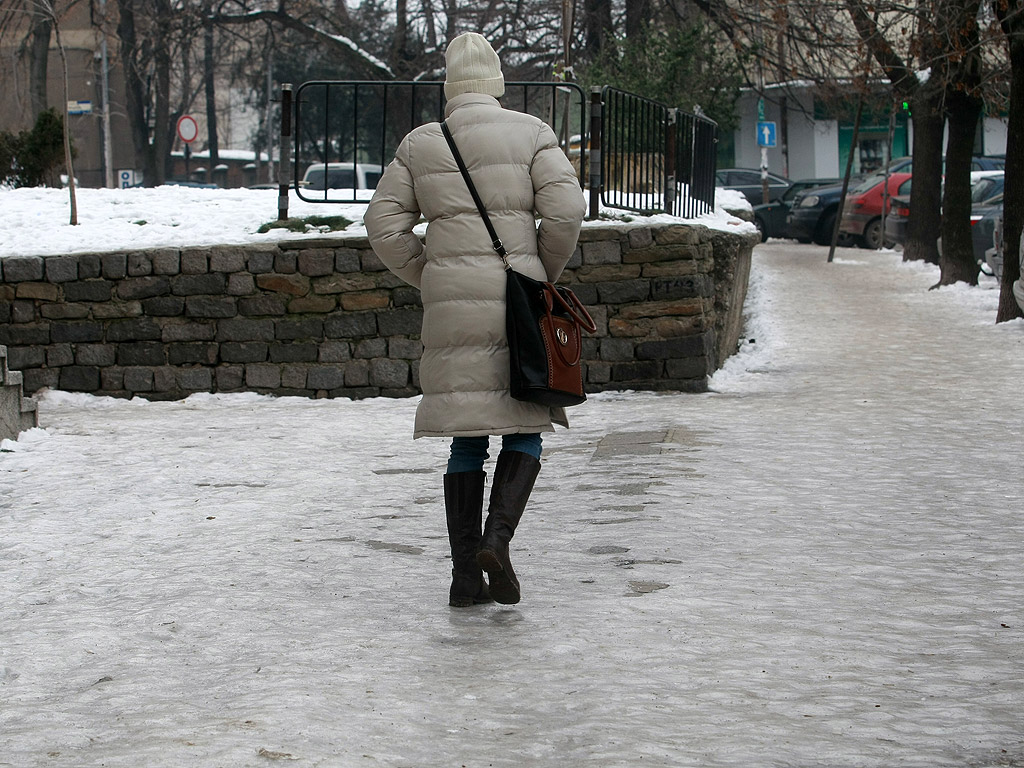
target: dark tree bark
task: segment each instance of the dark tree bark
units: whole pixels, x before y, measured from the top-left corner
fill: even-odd
[[[32,4],[29,52],[29,90],[32,121],[47,108],[47,92],[48,60],[51,35],[53,27],[51,19],[37,4]]]
[[[203,36],[204,41],[203,58],[204,68],[203,72],[206,108],[207,134],[207,143],[210,156],[210,175],[211,179],[214,167],[219,163],[219,149],[217,119],[215,78],[215,68],[214,27],[208,11],[204,16]]]
[[[646,24],[650,21],[651,7],[650,0],[626,0],[625,31],[626,36],[629,40],[640,36]]]
[[[119,20],[117,30],[119,42],[119,51],[126,78],[126,108],[136,163],[143,161],[149,151],[148,128],[146,117],[146,88],[136,30],[136,0],[118,0]]]
[[[914,181],[911,190],[910,215],[907,228],[907,236],[903,252],[903,261],[922,260],[934,264],[938,263],[937,239],[941,225],[941,199],[943,158],[942,147],[945,117],[942,109],[943,89],[940,83],[929,80],[921,86],[910,100],[914,131],[912,148]]]
[[[585,51],[588,59],[593,60],[614,43],[613,28],[610,0],[584,0]]]
[[[1024,220],[1024,2],[1020,0],[996,0],[993,4],[1008,42],[1011,68],[1010,94],[1004,192],[1003,261],[999,303],[996,322],[1004,322],[1024,315],[1016,301],[1012,289],[1013,283],[1021,278],[1020,259],[1020,238]]]

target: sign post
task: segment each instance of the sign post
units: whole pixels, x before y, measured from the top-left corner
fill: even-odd
[[[190,147],[191,143],[198,137],[198,125],[195,119],[190,115],[183,115],[178,119],[176,127],[177,134],[184,144],[185,181],[188,181],[190,173],[189,165],[191,152]]]
[[[765,121],[762,119],[757,124],[757,139],[761,154],[761,172],[763,199],[763,203],[768,203],[770,198],[767,170],[768,163],[767,158],[767,149],[770,147],[775,147],[777,143],[776,136],[776,123],[773,121]]]

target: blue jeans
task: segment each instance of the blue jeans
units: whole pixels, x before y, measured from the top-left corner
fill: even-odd
[[[489,436],[453,437],[450,456],[447,467],[447,474],[466,472],[481,471],[488,456]],[[542,439],[540,433],[519,433],[502,435],[502,451],[516,451],[525,453],[539,460],[542,449]]]

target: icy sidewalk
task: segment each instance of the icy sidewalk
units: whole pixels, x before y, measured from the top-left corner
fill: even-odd
[[[2,446],[0,476],[0,765],[23,766],[477,766],[979,767],[1024,765],[1024,538],[1020,513],[1024,323],[994,326],[994,288],[927,291],[937,273],[890,255],[848,250],[829,266],[823,249],[773,244],[757,249],[751,332],[757,339],[714,380],[719,392],[701,396],[622,393],[597,397],[572,412],[573,429],[547,438],[544,469],[513,550],[525,597],[519,606],[450,610],[440,472],[447,448],[441,440],[410,441],[414,401],[316,401],[238,396],[193,398],[181,403],[121,402],[54,393],[42,399],[39,429]]]

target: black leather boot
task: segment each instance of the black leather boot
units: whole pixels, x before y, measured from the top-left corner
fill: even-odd
[[[456,607],[467,607],[475,604],[492,602],[480,567],[474,559],[480,543],[485,474],[482,470],[477,472],[450,473],[443,476],[446,516],[453,565],[449,604]]]
[[[500,452],[496,463],[489,504],[489,509],[476,561],[487,573],[490,594],[493,599],[502,604],[517,604],[521,597],[520,585],[510,562],[508,547],[528,501],[541,466],[540,461],[529,455],[518,451]]]

